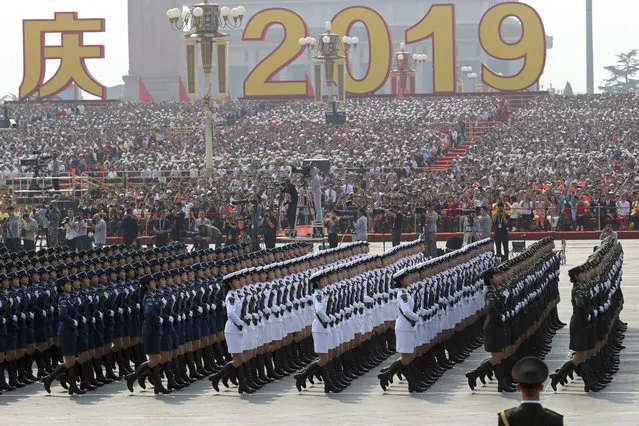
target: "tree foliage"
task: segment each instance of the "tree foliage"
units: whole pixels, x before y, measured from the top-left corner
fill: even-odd
[[[633,77],[639,72],[639,53],[637,49],[633,49],[627,53],[621,53],[617,55],[617,60],[616,65],[612,65],[604,67],[609,74],[609,78],[605,80],[605,85],[598,88],[605,93],[624,93],[639,92],[639,79]]]
[[[563,91],[563,95],[569,96],[573,96],[574,95],[572,87],[570,82],[568,80]]]

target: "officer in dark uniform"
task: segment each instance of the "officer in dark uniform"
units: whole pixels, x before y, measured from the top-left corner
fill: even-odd
[[[524,357],[515,364],[512,373],[513,378],[517,384],[517,389],[522,395],[522,403],[517,407],[505,410],[498,413],[498,426],[517,426],[521,425],[532,426],[560,426],[564,424],[562,415],[554,411],[543,407],[540,402],[540,393],[543,389],[543,384],[548,376],[548,369],[545,363],[536,357]]]
[[[493,220],[494,234],[494,244],[495,242],[497,256],[501,257],[504,261],[508,259],[509,251],[508,247],[509,243],[508,229],[509,217],[504,211],[504,205],[501,201],[498,205],[498,211]],[[503,256],[502,253],[502,245],[503,247]]]

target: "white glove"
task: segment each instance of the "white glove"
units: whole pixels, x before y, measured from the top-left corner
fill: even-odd
[[[127,313],[130,314],[131,314],[132,311],[130,307],[125,308],[127,309]]]
[[[172,323],[174,322],[174,320],[172,316],[169,316],[169,322]]]
[[[198,313],[202,314],[203,312],[203,310],[201,306],[198,306],[197,311],[198,309]]]
[[[189,313],[189,317],[190,319],[193,315],[193,311],[190,310]]]
[[[92,319],[92,324],[95,324],[96,322],[96,321],[95,317],[92,317],[91,321]]]
[[[31,312],[29,312],[29,317],[30,319],[34,319],[35,317],[35,315]]]
[[[121,316],[122,315],[124,311],[123,310],[122,308],[118,308],[118,312]]]
[[[178,315],[177,317],[177,321],[180,322],[182,321],[182,319],[181,315]]]
[[[160,325],[162,325],[164,321],[163,318],[160,317],[159,319]]]
[[[102,312],[98,312],[99,318],[102,319],[103,319],[103,313]]]
[[[2,318],[2,323],[3,325],[6,324],[6,318]]]
[[[52,305],[49,309],[51,313],[53,313],[55,309],[54,308]]]
[[[138,310],[139,312],[140,308],[140,304],[138,304],[140,303],[136,304],[136,310]]]
[[[86,324],[87,322],[86,316],[85,318],[83,315],[82,320],[83,324]]]
[[[183,313],[182,316],[182,320],[186,320],[186,314]]]
[[[76,320],[74,320],[74,326],[77,327],[78,325],[78,321]]]
[[[110,316],[113,317],[114,317],[114,313],[115,314],[113,310],[109,310]]]
[[[25,313],[21,313],[20,315],[21,319],[24,319],[22,320],[26,319],[26,317]]]
[[[217,308],[215,304],[211,304],[211,310],[216,310]]]

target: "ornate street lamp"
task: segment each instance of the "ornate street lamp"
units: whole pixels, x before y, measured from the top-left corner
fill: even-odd
[[[325,79],[328,86],[328,103],[335,101],[333,90],[334,82],[337,77],[337,101],[343,104],[345,101],[345,77],[346,69],[345,58],[348,52],[351,48],[355,49],[359,42],[358,37],[341,36],[331,32],[331,21],[325,23],[325,33],[321,34],[316,38],[311,37],[299,38],[299,44],[309,50],[313,56],[314,62],[313,62],[315,90],[315,99],[318,104],[323,104],[322,81],[322,65],[324,68]]]
[[[415,94],[416,84],[416,73],[415,66],[426,62],[427,58],[427,54],[411,54],[405,50],[405,43],[401,42],[399,51],[395,53],[394,57],[393,68],[391,72],[391,93],[395,96],[402,96],[406,94]]]
[[[186,7],[183,11],[177,8],[167,10],[167,16],[173,29],[185,32],[187,56],[187,86],[191,94],[197,92],[197,51],[194,47],[199,43],[202,60],[202,66],[205,77],[205,95],[202,99],[206,107],[205,126],[206,155],[205,159],[207,172],[211,172],[213,168],[213,136],[212,124],[217,117],[218,102],[212,99],[211,92],[211,78],[213,63],[213,45],[215,49],[217,62],[218,98],[221,103],[228,94],[228,34],[219,31],[223,29],[235,29],[241,26],[246,9],[242,6],[231,8],[211,3],[207,0],[202,3]]]

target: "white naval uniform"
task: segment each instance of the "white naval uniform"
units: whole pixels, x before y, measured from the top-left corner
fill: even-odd
[[[398,353],[407,354],[411,354],[414,352],[416,343],[416,334],[415,329],[409,320],[417,322],[421,319],[413,310],[414,301],[411,295],[406,291],[399,295],[397,306],[398,306],[398,314],[395,327],[396,339],[396,349]],[[402,300],[402,294],[406,295],[406,301]]]
[[[242,301],[239,297],[236,291],[232,290],[227,293],[225,301],[226,306],[227,320],[224,331],[226,343],[227,343],[229,353],[234,354],[238,354],[243,352],[243,331],[244,323],[240,317],[242,305]]]
[[[329,335],[330,327],[328,324],[331,320],[326,313],[327,301],[325,294],[317,289],[313,297],[314,303],[314,309],[316,317],[312,324],[312,333],[314,344],[314,351],[318,354],[323,354],[328,353],[329,347]]]

